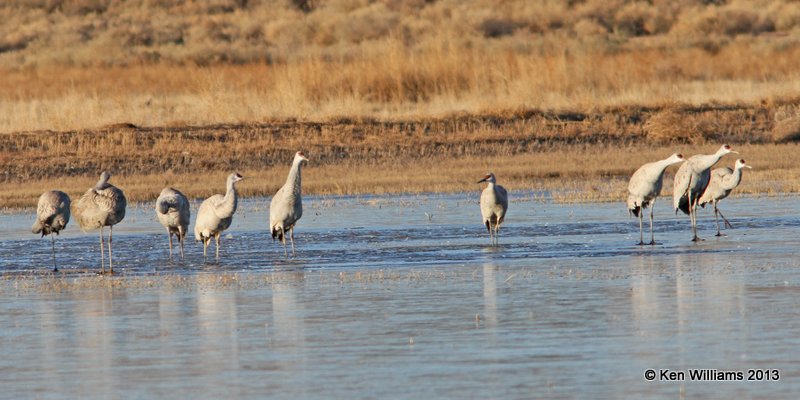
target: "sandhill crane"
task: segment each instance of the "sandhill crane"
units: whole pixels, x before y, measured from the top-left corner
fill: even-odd
[[[500,226],[503,222],[508,208],[508,198],[506,189],[501,186],[496,184],[496,178],[494,174],[489,172],[486,176],[476,183],[488,182],[487,186],[482,192],[480,200],[480,205],[483,222],[490,234],[490,238],[493,245],[497,245],[497,236]]]
[[[728,196],[732,190],[738,186],[740,182],[743,168],[753,168],[746,164],[745,159],[737,159],[733,170],[727,167],[718,168],[711,171],[711,175],[709,183],[706,189],[699,200],[699,204],[703,207],[709,202],[713,203],[716,223],[718,231],[716,236],[722,236],[717,215],[721,216],[726,226],[732,229],[733,227],[718,209],[717,203]]]
[[[100,228],[101,269],[101,273],[105,273],[103,227],[109,226],[108,246],[109,270],[113,275],[112,244],[113,226],[123,220],[125,216],[127,201],[122,190],[108,183],[111,176],[110,172],[104,171],[95,186],[87,190],[78,201],[74,210],[80,226],[83,231]]]
[[[298,151],[295,155],[285,184],[280,188],[272,198],[270,204],[270,229],[273,240],[278,239],[283,243],[285,255],[288,258],[288,253],[286,248],[285,233],[289,231],[293,256],[295,256],[295,249],[293,239],[294,224],[302,217],[301,174],[301,167],[304,163],[307,164],[308,160],[302,151]]]
[[[162,190],[156,202],[155,208],[157,217],[159,221],[167,230],[169,241],[169,252],[170,260],[172,259],[173,247],[172,235],[174,234],[178,239],[180,248],[181,258],[184,258],[184,241],[190,220],[190,208],[189,201],[183,193],[175,189],[167,187]]]
[[[665,159],[645,164],[635,171],[630,180],[628,187],[629,195],[627,201],[628,211],[639,219],[640,231],[640,241],[637,245],[644,245],[643,238],[643,214],[645,208],[650,208],[650,219],[651,241],[649,244],[654,245],[653,214],[654,205],[656,198],[660,195],[662,187],[664,173],[667,167],[677,163],[684,162],[684,157],[680,154],[676,153]]]
[[[64,192],[55,190],[51,190],[43,193],[38,200],[36,220],[32,227],[32,233],[36,234],[41,233],[41,236],[50,235],[51,237],[54,268],[52,272],[58,272],[55,251],[55,236],[62,230],[66,228],[70,218],[70,206],[71,202],[69,196]]]
[[[724,144],[716,153],[709,155],[696,155],[691,157],[680,167],[675,176],[673,191],[673,201],[675,212],[680,210],[689,215],[692,227],[693,236],[692,241],[699,241],[696,228],[696,209],[699,198],[705,190],[708,185],[710,177],[710,169],[723,156],[730,153],[738,153],[731,149],[730,145]]]
[[[194,229],[195,237],[197,241],[202,241],[204,248],[204,258],[205,258],[208,245],[213,236],[216,241],[216,259],[219,260],[219,251],[221,236],[222,232],[230,227],[233,215],[237,209],[238,201],[235,184],[245,178],[238,173],[232,173],[227,178],[225,195],[216,194],[203,201],[198,211]]]

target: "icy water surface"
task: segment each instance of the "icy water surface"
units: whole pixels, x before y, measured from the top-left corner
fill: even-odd
[[[664,198],[656,206],[658,246],[638,247],[638,223],[628,216],[623,204],[559,205],[532,201],[533,195],[517,193],[497,248],[491,248],[472,195],[347,198],[309,198],[296,234],[299,257],[288,261],[266,232],[267,200],[244,201],[223,244],[220,263],[203,261],[201,246],[189,241],[186,261],[167,262],[167,240],[149,205],[131,209],[114,234],[116,277],[96,277],[98,233],[82,234],[73,223],[56,243],[63,275],[49,276],[50,242],[28,233],[33,214],[0,215],[0,261],[4,278],[0,283],[0,397],[188,398],[255,397],[290,398],[610,398],[675,397],[736,398],[740,397],[795,398],[800,391],[800,267],[798,257],[800,198],[728,198],[721,207],[736,228],[723,238],[714,237],[713,213],[701,210],[701,243],[691,243],[687,216],[674,216]],[[744,382],[692,382],[689,369],[742,372]],[[779,381],[748,381],[750,369],[766,370]],[[683,382],[663,382],[660,372],[667,369],[687,374]],[[658,374],[653,382],[643,377],[650,368]]]

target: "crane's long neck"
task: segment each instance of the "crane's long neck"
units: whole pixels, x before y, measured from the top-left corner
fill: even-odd
[[[238,204],[238,198],[237,193],[234,182],[229,182],[227,185],[227,190],[222,203],[218,207],[218,215],[222,218],[226,218],[232,216],[235,212],[237,208]]]
[[[734,168],[734,170],[731,176],[727,181],[725,187],[726,185],[726,189],[732,189],[739,185],[742,175],[742,168]]]
[[[658,161],[655,162],[655,163],[659,178],[662,177],[666,169],[667,168],[675,162],[670,158],[662,160]]]
[[[284,186],[291,188],[293,193],[297,194],[301,194],[301,169],[302,159],[294,162],[291,168]]]
[[[488,186],[487,184],[487,189],[488,189],[491,196],[496,196],[497,194],[496,184],[494,182],[488,181],[487,180]]]
[[[695,164],[697,168],[701,170],[705,170],[710,169],[713,165],[717,163],[721,157],[723,157],[726,153],[719,151],[717,153],[710,155],[705,155],[698,157],[698,158]]]
[[[111,185],[108,184],[108,178],[104,176],[102,176],[98,181],[94,187],[95,190],[102,190],[107,188]]]

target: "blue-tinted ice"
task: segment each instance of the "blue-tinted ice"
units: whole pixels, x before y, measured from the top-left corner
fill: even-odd
[[[282,247],[267,235],[267,199],[244,201],[223,244],[220,263],[202,261],[202,246],[190,240],[185,261],[167,262],[167,236],[156,221],[150,204],[130,209],[114,235],[116,278],[96,277],[91,272],[99,268],[98,232],[81,233],[74,222],[56,241],[62,274],[51,278],[50,242],[28,233],[33,214],[0,215],[0,260],[5,278],[0,282],[0,387],[8,398],[129,398],[260,397],[283,398],[510,398],[551,397],[609,398],[654,396],[794,398],[800,390],[800,251],[800,198],[727,198],[720,207],[737,229],[724,231],[728,237],[716,238],[712,212],[700,210],[701,243],[691,243],[688,217],[671,213],[669,197],[656,204],[656,246],[638,247],[638,221],[628,216],[623,204],[554,204],[535,201],[533,194],[517,193],[500,236],[500,246],[492,249],[480,219],[475,195],[309,198],[296,232],[298,258],[286,261]],[[683,371],[693,368],[746,371],[751,368],[781,370],[778,382],[646,382],[642,374],[649,368]]]

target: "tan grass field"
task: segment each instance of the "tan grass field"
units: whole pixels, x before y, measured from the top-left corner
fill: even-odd
[[[102,168],[115,172],[114,180],[134,201],[154,199],[162,186],[173,185],[198,198],[223,190],[223,177],[233,169],[253,178],[240,184],[245,195],[271,195],[282,182],[293,151],[307,150],[312,161],[303,180],[306,194],[347,194],[477,190],[474,180],[490,169],[511,189],[549,189],[557,201],[620,200],[628,176],[639,164],[680,151],[688,155],[711,151],[724,141],[743,149],[742,155],[755,168],[738,191],[744,193],[798,192],[796,145],[800,135],[800,4],[791,0],[668,1],[596,0],[432,0],[9,0],[0,5],[0,207],[31,207],[40,192],[58,187],[76,197],[93,183]]]
[[[370,118],[390,121],[448,117],[454,114],[491,114],[530,109],[590,112],[611,107],[722,104],[749,105],[800,98],[800,6],[792,0],[660,0],[648,2],[625,0],[536,1],[458,0],[203,0],[13,0],[0,3],[0,132],[91,129],[122,122],[151,127],[193,125],[258,123],[277,120],[323,122],[346,118]]]

